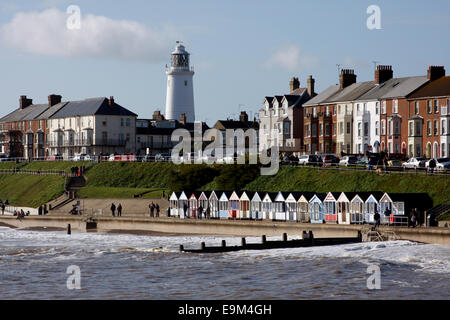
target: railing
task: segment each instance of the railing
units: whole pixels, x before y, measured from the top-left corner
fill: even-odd
[[[75,174],[69,173],[63,170],[30,170],[15,168],[11,169],[0,169],[0,175],[9,175],[13,174],[28,175],[37,175],[42,176],[46,175],[61,176],[75,176]]]

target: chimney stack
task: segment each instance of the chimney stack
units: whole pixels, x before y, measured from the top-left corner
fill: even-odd
[[[445,76],[445,71],[444,66],[429,66],[427,74],[428,80],[433,81]]]
[[[160,111],[154,111],[153,116],[153,120],[158,121],[163,121],[165,119],[163,115],[162,115]]]
[[[182,124],[186,124],[186,114],[184,113],[183,112],[180,116],[180,123]]]
[[[114,97],[112,95],[108,101],[109,106],[111,106],[111,107],[115,105]]]
[[[61,103],[62,97],[63,96],[53,94],[48,96],[48,103],[49,107],[51,107],[57,104]]]
[[[248,116],[246,112],[244,111],[242,111],[240,115],[240,122],[248,122]]]
[[[376,67],[375,74],[375,84],[381,84],[393,78],[393,73],[392,66],[386,65],[379,65]]]
[[[33,104],[32,101],[32,99],[28,99],[27,96],[20,96],[20,100],[19,101],[20,105],[20,109],[24,109],[29,106]]]
[[[307,80],[307,91],[310,97],[313,97],[315,93],[315,79],[310,75]]]
[[[356,83],[356,78],[358,77],[354,74],[354,70],[352,69],[343,69],[342,71],[341,69],[340,80],[340,89],[343,89],[355,83]]]
[[[290,88],[290,92],[294,91],[300,87],[300,83],[298,78],[294,77],[290,80],[289,84]]]

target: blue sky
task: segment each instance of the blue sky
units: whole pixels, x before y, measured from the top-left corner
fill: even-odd
[[[195,69],[194,86],[197,120],[207,121],[211,126],[218,118],[236,117],[240,110],[247,110],[251,117],[261,107],[264,96],[287,93],[289,80],[293,76],[299,77],[302,86],[306,85],[306,77],[311,74],[316,80],[316,91],[320,92],[338,81],[337,63],[343,68],[354,68],[359,81],[373,80],[373,61],[394,66],[394,76],[425,75],[428,65],[444,65],[450,74],[450,2],[446,0],[422,1],[324,1],[215,1],[211,0],[167,1],[131,0],[126,1],[0,0],[0,80],[1,114],[5,114],[17,108],[19,95],[28,95],[36,103],[45,103],[50,93],[62,94],[64,101],[113,95],[118,103],[148,119],[156,108],[164,112],[166,89],[165,67],[176,40],[182,40],[191,54],[191,63]],[[69,5],[78,5],[81,10],[81,28],[76,36],[65,28],[66,10]],[[368,5],[378,5],[381,10],[381,30],[369,30],[366,25],[368,16],[366,12]]]

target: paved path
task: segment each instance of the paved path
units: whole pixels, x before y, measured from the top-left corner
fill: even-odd
[[[167,207],[169,206],[169,201],[162,199],[75,199],[75,200],[65,205],[57,210],[51,212],[51,215],[69,215],[68,213],[72,208],[73,205],[80,201],[80,208],[85,210],[87,214],[93,213],[97,214],[101,208],[103,216],[112,216],[110,208],[113,202],[117,208],[119,202],[122,206],[122,216],[150,216],[149,206],[152,202],[160,206],[160,216],[165,216]]]

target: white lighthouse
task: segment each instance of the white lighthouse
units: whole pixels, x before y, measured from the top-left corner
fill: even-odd
[[[190,54],[186,51],[184,46],[179,42],[177,40],[177,45],[175,50],[171,55],[171,66],[167,68],[166,72],[168,79],[167,85],[166,108],[166,119],[173,120],[180,120],[181,114],[185,114],[187,122],[195,122],[195,114],[193,88],[193,79],[194,73],[189,64],[189,60]]]

